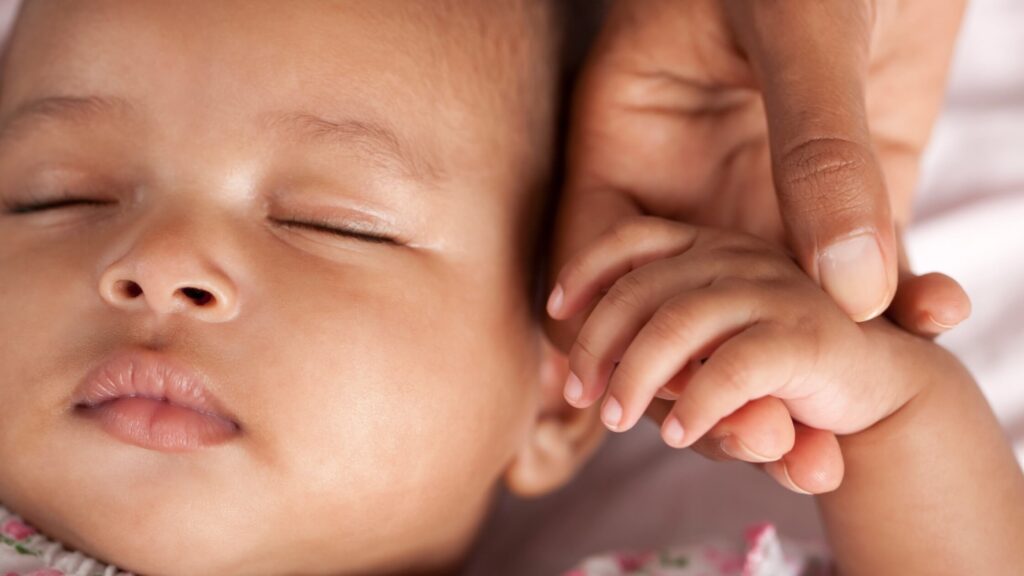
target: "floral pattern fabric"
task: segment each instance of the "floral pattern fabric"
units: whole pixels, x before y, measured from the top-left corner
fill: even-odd
[[[753,526],[746,534],[745,544],[723,542],[637,553],[612,553],[589,558],[561,576],[830,576],[832,572],[826,554],[810,546],[780,540],[772,524]],[[111,566],[104,565],[80,553],[65,550],[60,544],[48,539],[0,504],[0,576],[134,576]]]
[[[0,505],[0,576],[133,576],[114,567],[104,565],[93,559],[79,553],[66,550],[58,543],[47,538],[32,527]]]
[[[774,527],[769,524],[759,524],[748,529],[744,544],[729,542],[715,542],[666,550],[641,552],[621,552],[601,555],[586,559],[575,568],[561,576],[829,576],[833,573],[825,552],[817,547],[784,541],[779,538]]]

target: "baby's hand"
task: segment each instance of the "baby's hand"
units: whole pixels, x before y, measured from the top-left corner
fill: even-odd
[[[884,378],[875,368],[868,337],[783,251],[753,237],[690,226],[652,217],[640,217],[619,225],[574,257],[561,272],[549,311],[557,319],[571,318],[598,299],[570,350],[571,376],[565,387],[568,402],[584,408],[603,396],[602,419],[611,430],[623,431],[633,427],[657,394],[675,401],[662,426],[662,435],[668,444],[685,448],[707,433],[715,424],[751,402],[772,396],[782,401],[794,420],[814,428],[842,434],[861,431],[895,411],[916,393]]]

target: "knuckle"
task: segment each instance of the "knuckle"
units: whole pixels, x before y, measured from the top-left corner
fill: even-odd
[[[649,322],[647,328],[655,340],[670,345],[681,345],[689,341],[688,334],[696,334],[696,320],[687,307],[676,303],[670,303],[657,312]]]
[[[795,272],[802,272],[793,262],[776,259],[761,257],[752,257],[743,262],[743,266],[746,274],[749,278],[764,282],[773,283],[784,283],[788,285],[791,282]]]
[[[762,279],[731,276],[721,276],[713,280],[707,290],[712,293],[712,298],[717,300],[722,304],[727,303],[736,311],[744,311],[747,316],[745,324],[749,325],[764,314],[765,307],[770,301]]]
[[[582,331],[578,336],[570,352],[570,363],[574,369],[590,365],[597,361],[599,357],[595,353],[595,344],[590,335],[586,331]]]
[[[745,278],[753,280],[762,279],[775,279],[787,276],[790,269],[795,267],[794,263],[784,254],[775,248],[754,244],[739,244],[718,246],[709,252],[710,257],[722,276],[732,276]]]
[[[744,277],[732,275],[721,275],[712,280],[710,287],[722,296],[745,300],[749,298],[751,294],[755,292],[757,288],[754,281]]]
[[[604,299],[609,305],[618,310],[625,311],[633,311],[643,306],[648,291],[644,283],[634,274],[628,274],[615,282],[605,296]]]
[[[806,141],[795,147],[784,155],[780,161],[785,183],[798,184],[806,182],[831,181],[841,180],[862,173],[871,161],[871,154],[861,145],[851,141],[837,138],[820,138]]]
[[[748,362],[735,355],[724,355],[717,358],[713,357],[716,384],[716,388],[721,389],[733,397],[740,396],[745,398],[751,381],[751,369]]]
[[[818,138],[802,143],[783,155],[779,163],[780,200],[805,213],[805,217],[825,216],[862,211],[867,198],[863,192],[864,184],[876,180],[873,153],[863,145],[852,141],[839,138]]]
[[[776,379],[772,384],[776,390],[791,393],[805,390],[806,386],[824,375],[819,373],[819,366],[821,362],[822,343],[824,339],[820,325],[820,318],[812,314],[795,313],[790,320],[771,322],[765,324],[778,348],[777,353],[769,357],[762,358],[758,365],[764,365],[770,361],[775,368]]]

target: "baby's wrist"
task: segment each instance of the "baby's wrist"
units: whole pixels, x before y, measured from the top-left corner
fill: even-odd
[[[902,342],[894,348],[908,357],[893,372],[895,378],[916,378],[919,388],[899,409],[863,431],[838,437],[846,470],[838,490],[817,496],[839,571],[845,574],[912,573],[998,573],[1003,567],[1020,563],[1019,535],[1024,534],[1024,522],[1019,512],[1024,496],[1024,483],[1017,463],[988,404],[968,371],[952,354],[924,339],[907,348]],[[964,534],[986,533],[986,538],[964,538]],[[944,553],[934,553],[940,543]],[[992,526],[1001,528],[988,533]]]
[[[874,376],[878,385],[890,389],[890,403],[879,420],[864,430],[842,436],[840,440],[863,436],[869,436],[877,440],[880,435],[905,435],[910,428],[925,423],[925,419],[943,419],[949,412],[949,407],[941,403],[944,397],[966,387],[977,388],[976,383],[960,362],[949,352],[933,342],[907,333],[883,320],[878,320],[886,326],[868,328],[873,332],[871,351],[874,365],[884,367],[884,371]]]
[[[932,341],[910,333],[883,317],[861,324],[867,344],[865,353],[861,360],[864,366],[860,378],[863,383],[880,390],[885,403],[878,418],[879,422],[889,417],[916,397],[934,377],[942,377],[942,373],[932,374],[937,365],[956,361],[950,354]]]

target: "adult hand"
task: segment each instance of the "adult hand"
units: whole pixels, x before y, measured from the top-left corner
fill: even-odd
[[[920,156],[940,106],[950,56],[963,6],[962,0],[931,1],[855,0],[619,0],[610,6],[603,32],[594,47],[576,92],[570,149],[569,175],[558,260],[562,261],[620,217],[594,195],[618,194],[638,212],[743,230],[787,242],[802,267],[858,322],[885,311],[897,288],[898,250],[894,224],[907,222]]]
[[[960,286],[945,276],[914,277],[901,254],[895,227],[907,223],[920,158],[941,103],[947,70],[964,1],[894,0],[620,0],[611,4],[603,29],[579,81],[573,108],[567,184],[557,225],[554,270],[618,221],[641,213],[745,231],[788,245],[800,265],[858,322],[877,316],[891,303],[899,281],[908,283],[890,314],[906,329],[924,335],[934,335],[966,318],[970,306]],[[788,458],[797,484],[817,493],[838,484],[835,476],[822,482],[821,470],[842,471],[833,437],[804,443],[799,434]],[[582,319],[552,325],[552,335],[564,346],[577,335]],[[713,430],[702,452],[719,456]]]

